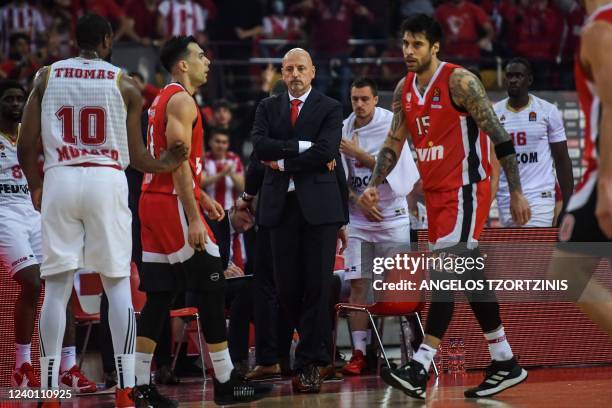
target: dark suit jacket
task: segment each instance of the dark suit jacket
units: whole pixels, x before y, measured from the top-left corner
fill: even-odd
[[[229,214],[226,210],[226,216],[220,221],[213,221],[207,218],[207,221],[216,239],[219,250],[223,268],[226,269],[229,263],[231,240],[231,232],[229,222]],[[246,252],[246,264],[244,270],[245,275],[249,275],[253,274],[255,251],[255,232],[253,228],[244,233],[244,240]]]
[[[273,170],[266,167],[259,197],[259,223],[267,228],[280,224],[290,178],[293,177],[300,207],[307,222],[314,225],[337,223],[344,224],[348,222],[348,190],[339,152],[343,116],[341,105],[335,100],[324,95],[313,88],[300,111],[295,127],[291,126],[289,95],[285,93],[262,100],[258,106],[251,136],[254,146],[254,152],[260,160],[284,160],[285,171]],[[312,141],[313,146],[302,154],[298,154],[298,142],[300,141]],[[338,166],[331,173],[325,165],[335,158]]]

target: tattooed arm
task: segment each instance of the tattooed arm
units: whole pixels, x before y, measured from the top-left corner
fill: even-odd
[[[454,69],[449,82],[451,95],[455,104],[465,109],[471,116],[482,131],[487,134],[493,143],[497,145],[512,140],[499,121],[493,109],[482,84],[474,74],[462,68]],[[500,158],[499,162],[505,173],[511,195],[511,210],[515,223],[522,226],[530,219],[530,212],[528,204],[522,192],[518,166],[515,155],[511,154]]]
[[[392,105],[393,117],[390,129],[386,139],[377,157],[371,178],[367,188],[359,198],[357,204],[370,221],[374,220],[379,217],[370,218],[368,214],[374,212],[379,198],[377,188],[385,179],[396,165],[409,132],[404,122],[404,117],[401,98],[405,79],[401,79],[398,83],[394,91]]]
[[[401,100],[405,77],[398,82],[394,92],[392,104],[393,118],[389,132],[383,146],[378,155],[371,179],[367,187],[376,187],[382,183],[397,163],[408,134],[408,130],[404,122],[404,116]]]

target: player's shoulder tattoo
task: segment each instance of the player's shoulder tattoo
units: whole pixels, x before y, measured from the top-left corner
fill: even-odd
[[[495,113],[492,105],[480,80],[474,74],[463,68],[457,68],[451,75],[449,82],[451,96],[454,102],[465,109],[472,117],[481,130],[488,134],[492,141],[496,144],[510,139],[507,133],[499,121]]]

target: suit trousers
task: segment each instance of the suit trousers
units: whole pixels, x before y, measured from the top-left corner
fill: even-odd
[[[331,289],[338,231],[340,224],[313,225],[308,223],[304,217],[295,192],[287,193],[280,224],[270,229],[275,280],[279,293],[281,304],[291,324],[299,330],[300,342],[296,350],[294,369],[298,371],[308,365],[324,366],[330,363],[331,359],[328,346],[332,328],[329,310],[329,300]]]

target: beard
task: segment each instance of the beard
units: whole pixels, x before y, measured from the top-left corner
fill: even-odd
[[[423,63],[417,66],[416,70],[414,71],[418,74],[419,74],[428,70],[430,67],[432,63],[432,58],[430,54],[427,60],[423,60]]]

